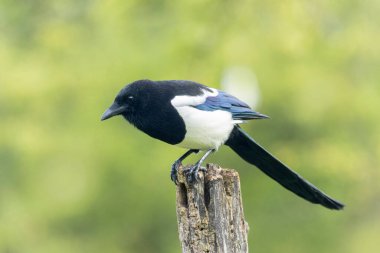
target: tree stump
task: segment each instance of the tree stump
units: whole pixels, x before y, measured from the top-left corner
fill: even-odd
[[[247,238],[248,230],[248,225],[244,218],[240,187],[240,182],[238,173],[234,170],[230,169],[223,169],[216,165],[207,164],[207,173],[199,172],[200,179],[196,182],[189,182],[184,172],[185,168],[181,167],[178,171],[178,182],[176,193],[176,206],[179,236],[183,253],[239,253],[248,252],[248,242]]]

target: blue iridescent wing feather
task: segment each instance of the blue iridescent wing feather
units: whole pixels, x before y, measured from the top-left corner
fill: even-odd
[[[195,106],[194,107],[200,110],[208,111],[221,110],[227,111],[231,113],[234,120],[244,120],[259,119],[268,118],[268,116],[262,114],[254,111],[245,103],[233,96],[227,93],[218,90],[218,96],[213,96],[207,97],[205,103]]]

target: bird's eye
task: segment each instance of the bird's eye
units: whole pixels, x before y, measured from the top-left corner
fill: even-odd
[[[128,100],[133,100],[134,98],[134,96],[128,96]]]

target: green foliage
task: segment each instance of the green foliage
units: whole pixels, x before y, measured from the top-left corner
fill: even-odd
[[[245,66],[257,74],[262,96],[259,111],[271,116],[271,120],[252,122],[244,126],[251,135],[285,162],[328,193],[347,204],[343,212],[334,212],[307,203],[286,191],[224,147],[208,161],[239,170],[241,176],[246,218],[251,227],[250,246],[252,252],[333,252],[337,253],[376,252],[378,236],[380,232],[379,206],[380,186],[380,120],[378,111],[380,107],[380,60],[379,1],[193,1],[120,1],[72,1],[19,1],[1,0],[0,5],[0,119],[0,252],[110,252],[179,252],[175,212],[175,189],[169,178],[170,164],[184,151],[151,139],[124,122],[121,118],[101,123],[100,117],[122,85],[137,79],[188,79],[218,87],[223,72],[231,66]]]

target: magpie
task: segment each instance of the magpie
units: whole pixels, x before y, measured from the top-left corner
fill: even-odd
[[[185,158],[192,154],[201,151],[206,151],[199,161],[192,166],[188,172],[192,180],[196,180],[201,165],[208,156],[224,144],[228,146],[247,162],[254,165],[267,175],[295,194],[315,204],[319,204],[327,208],[338,210],[343,209],[344,205],[328,196],[288,167],[255,142],[239,125],[247,120],[262,119],[268,118],[268,116],[252,110],[248,105],[237,98],[227,93],[192,81],[180,80],[155,81],[149,80],[139,80],[126,85],[117,95],[113,103],[104,113],[101,118],[102,121],[117,115],[121,115],[135,127],[152,137],[173,145],[189,149],[172,165],[171,178],[177,184],[177,170]]]

